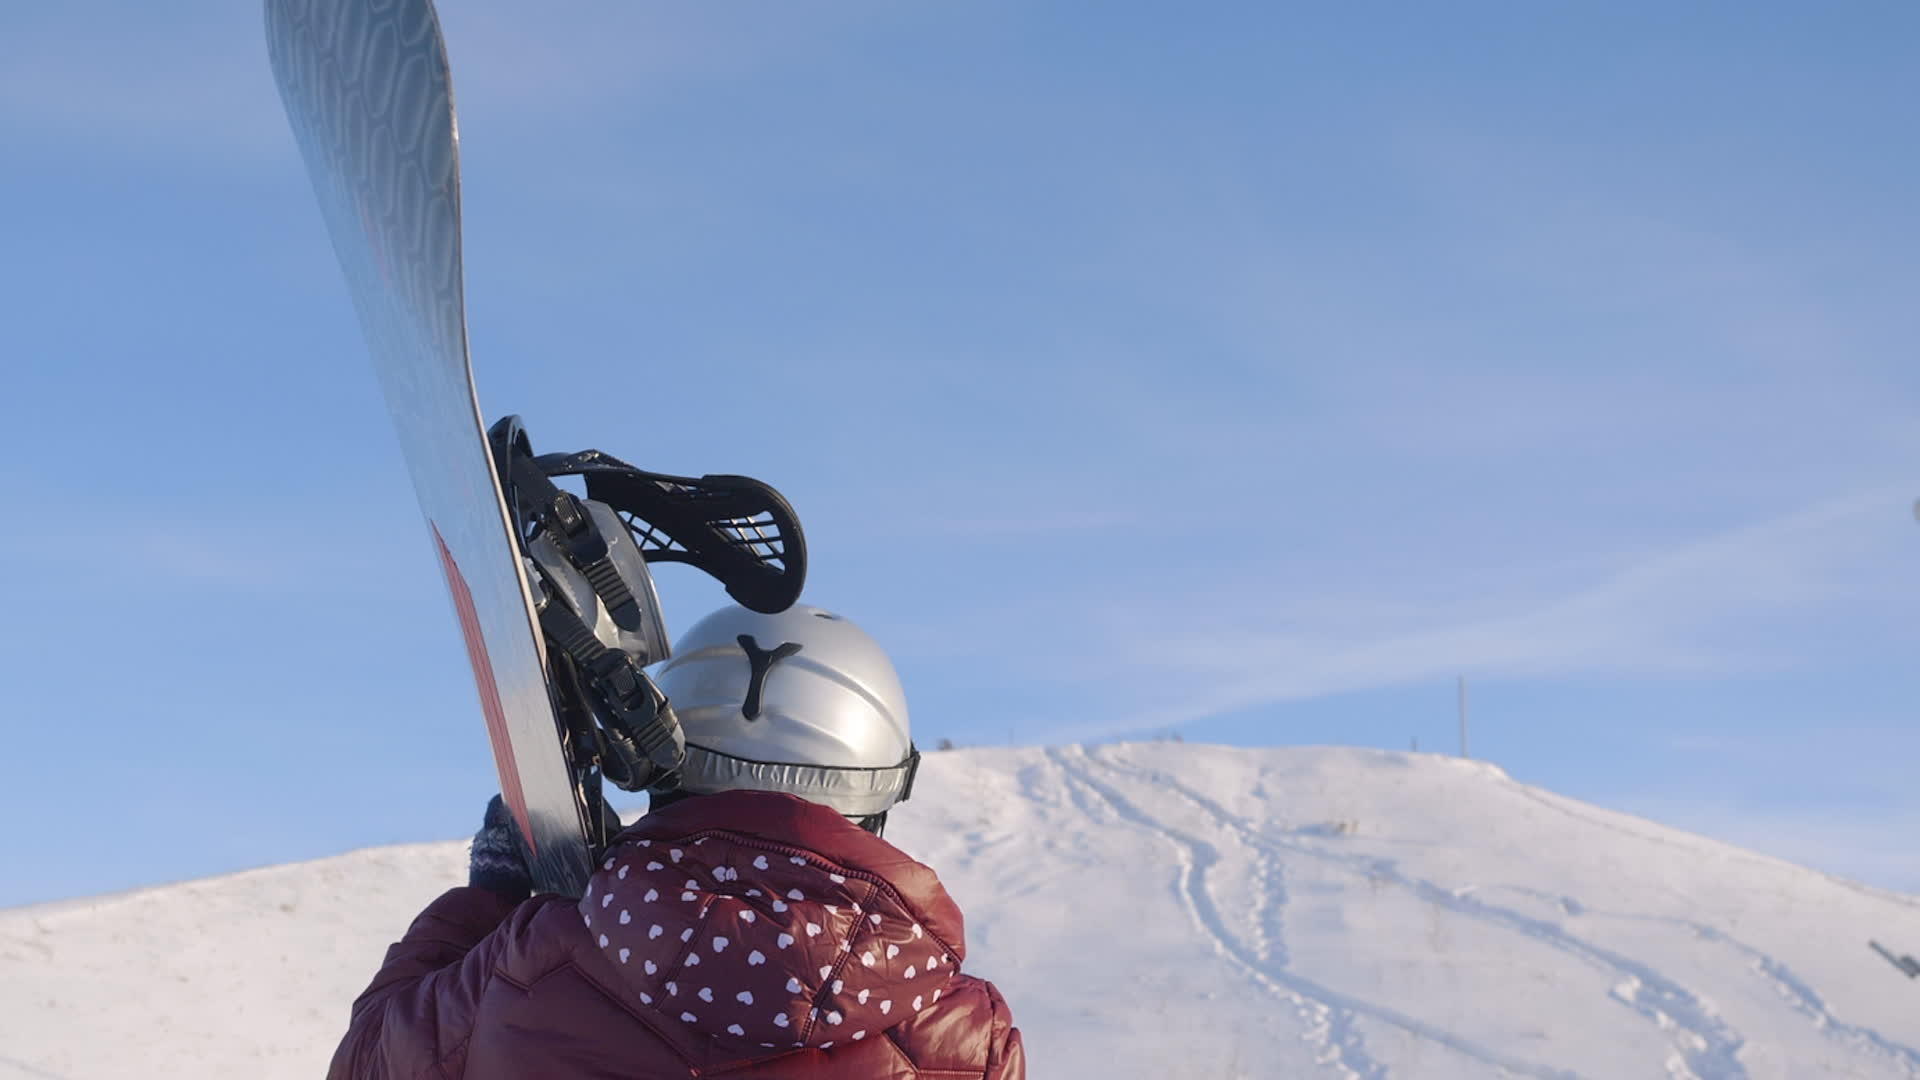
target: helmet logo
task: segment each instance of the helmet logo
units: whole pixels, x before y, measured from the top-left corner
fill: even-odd
[[[802,647],[800,643],[786,642],[771,650],[762,649],[752,635],[742,634],[735,639],[746,653],[751,667],[750,682],[746,699],[742,707],[743,716],[750,721],[758,719],[765,680],[775,663],[799,652]]]

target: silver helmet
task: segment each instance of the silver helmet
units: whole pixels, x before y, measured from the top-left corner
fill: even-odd
[[[762,614],[734,604],[708,615],[688,630],[653,676],[678,716],[687,741],[679,788],[695,795],[739,788],[783,792],[824,804],[853,819],[878,816],[909,795],[919,756],[912,742],[905,697],[892,664],[878,644],[849,619],[816,607],[798,604],[778,614]]]

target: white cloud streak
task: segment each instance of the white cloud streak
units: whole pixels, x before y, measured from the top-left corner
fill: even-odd
[[[287,156],[294,150],[268,64],[262,7],[258,0],[230,0],[216,5],[113,5],[0,15],[0,127],[70,151],[216,164],[221,169]],[[840,2],[829,19],[816,10],[790,16],[771,10],[731,15],[696,7],[599,3],[549,10],[499,2],[442,5],[441,15],[453,64],[456,95],[463,109],[477,104],[488,117],[618,117],[660,94],[745,74],[782,58],[823,48],[837,35],[886,13],[879,5]]]
[[[1395,612],[1390,596],[1379,605],[1380,618],[1323,632],[1298,614],[1316,609],[1316,599],[1245,584],[1240,605],[1224,610],[1208,598],[1192,604],[1176,593],[1107,607],[1100,615],[1103,664],[1113,672],[1152,673],[1153,678],[1124,681],[1134,709],[1115,699],[1108,722],[1049,733],[1068,740],[1159,728],[1268,704],[1469,674],[1506,678],[1593,675],[1653,676],[1715,674],[1774,669],[1792,664],[1795,650],[1778,647],[1779,628],[1886,598],[1859,566],[1880,560],[1909,528],[1904,492],[1875,491],[1838,498],[1771,520],[1709,536],[1625,563],[1596,581],[1486,608],[1464,593],[1434,610]],[[1808,652],[1818,651],[1814,633],[1806,633]]]
[[[183,6],[124,7],[111,11],[54,8],[69,17],[8,15],[10,24],[0,36],[0,130],[13,129],[17,152],[22,134],[34,137],[35,145],[104,155],[129,154],[204,162],[211,155],[222,168],[240,159],[292,153],[292,143],[270,75],[258,4],[223,4],[218,17],[195,17]]]

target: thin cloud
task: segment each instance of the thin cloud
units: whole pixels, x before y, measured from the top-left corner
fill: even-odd
[[[1468,605],[1324,633],[1294,620],[1297,597],[1249,586],[1235,615],[1224,617],[1213,604],[1187,605],[1176,594],[1107,609],[1095,622],[1105,628],[1101,653],[1110,671],[1154,672],[1154,679],[1126,681],[1132,703],[1119,699],[1106,722],[1049,733],[1068,740],[1164,728],[1250,707],[1474,673],[1498,677],[1720,674],[1776,668],[1790,662],[1768,644],[1764,631],[1877,597],[1870,578],[1851,570],[1880,555],[1906,508],[1901,494],[1877,491],[1836,499],[1766,522],[1717,534],[1636,560],[1597,582],[1490,614]],[[1138,612],[1151,612],[1151,624],[1180,629],[1150,634]]]
[[[1145,520],[1143,513],[1123,511],[1067,508],[989,516],[935,516],[903,519],[888,523],[886,533],[909,537],[942,537],[957,542],[1031,538],[1058,534],[1106,535],[1112,531],[1140,526]]]
[[[315,508],[310,514],[281,517],[265,514],[220,519],[131,516],[116,509],[72,499],[65,520],[101,522],[103,527],[76,531],[51,545],[39,531],[16,531],[0,540],[0,557],[50,573],[86,576],[94,582],[115,581],[120,587],[145,592],[189,585],[270,593],[337,592],[344,582],[361,581],[384,571],[351,532],[355,523],[350,516]],[[426,543],[420,543],[420,570],[430,572]]]
[[[16,153],[33,146],[19,141],[23,135],[60,150],[168,156],[198,162],[215,153],[224,167],[237,157],[289,154],[293,145],[271,80],[259,10],[255,5],[222,5],[224,18],[187,18],[174,6],[127,6],[88,18],[16,17],[10,11],[8,32],[0,40],[0,129],[14,132]]]
[[[627,114],[660,93],[717,81],[737,81],[788,56],[812,54],[861,13],[870,18],[887,10],[877,5],[842,3],[790,13],[781,9],[763,9],[745,17],[702,6],[633,8],[626,5],[598,4],[539,11],[537,19],[524,5],[506,3],[448,5],[440,12],[461,106],[482,103],[490,110],[551,118],[555,110],[566,109],[576,120],[584,113]]]
[[[294,151],[267,57],[262,6],[256,0],[186,9],[179,5],[117,5],[110,11],[53,8],[46,14],[8,13],[0,44],[0,128],[70,154],[74,149],[203,163],[212,155],[220,168],[283,158]],[[446,4],[441,13],[462,111],[477,105],[492,116],[625,115],[644,97],[717,79],[736,79],[782,58],[824,48],[833,37],[885,10],[871,4],[840,4],[833,19],[765,12],[735,17],[655,6],[639,12],[606,3],[571,12],[533,11],[520,4]]]

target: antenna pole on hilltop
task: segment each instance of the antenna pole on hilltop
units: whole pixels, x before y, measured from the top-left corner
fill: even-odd
[[[1467,685],[1464,675],[1458,677],[1458,709],[1459,713],[1460,757],[1470,758],[1468,732],[1468,696]]]

